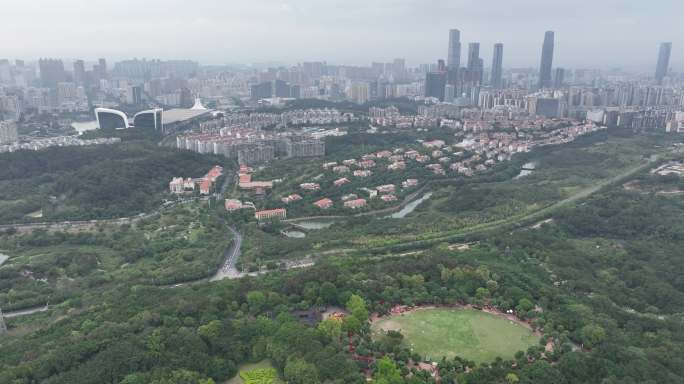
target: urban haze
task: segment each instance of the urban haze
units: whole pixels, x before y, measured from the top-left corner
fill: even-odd
[[[0,384],[684,384],[684,89],[683,0],[491,0],[279,0],[0,1],[0,188]]]

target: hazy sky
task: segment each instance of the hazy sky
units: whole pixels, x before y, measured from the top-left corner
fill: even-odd
[[[411,66],[447,57],[448,28],[461,29],[464,59],[469,41],[481,41],[481,54],[487,66],[491,63],[492,45],[496,42],[505,43],[504,67],[538,66],[544,30],[556,30],[556,53],[554,66],[579,67],[613,67],[654,69],[660,41],[673,41],[671,66],[676,70],[684,70],[684,0],[243,0],[0,0],[0,58],[24,58],[53,57],[94,59],[101,56],[114,60],[133,57],[162,58],[190,58],[207,64],[244,63],[274,61],[293,63],[309,60],[326,60],[330,63],[367,64],[372,61],[388,61],[395,57],[404,57]]]

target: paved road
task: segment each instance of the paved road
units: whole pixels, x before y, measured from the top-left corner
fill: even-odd
[[[235,228],[228,226],[229,231],[233,234],[234,239],[230,247],[224,252],[224,262],[214,276],[210,278],[210,281],[214,281],[221,280],[225,278],[233,278],[240,277],[240,273],[236,268],[236,264],[241,254],[241,250],[242,236]]]
[[[36,307],[23,309],[14,311],[3,312],[3,316],[6,318],[18,317],[46,311],[50,308],[49,307],[48,304],[44,306]]]

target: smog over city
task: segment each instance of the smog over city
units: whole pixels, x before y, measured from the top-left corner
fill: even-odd
[[[620,384],[684,382],[684,278],[684,37],[682,0],[475,1],[399,0],[112,1],[36,0],[1,4],[0,18],[0,384],[490,384]]]

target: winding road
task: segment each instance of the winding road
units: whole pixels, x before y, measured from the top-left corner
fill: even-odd
[[[234,239],[230,247],[224,252],[224,262],[214,275],[208,281],[217,281],[226,278],[237,278],[241,277],[241,273],[236,269],[236,264],[241,254],[242,235],[235,228],[228,226],[229,231],[233,234]]]

